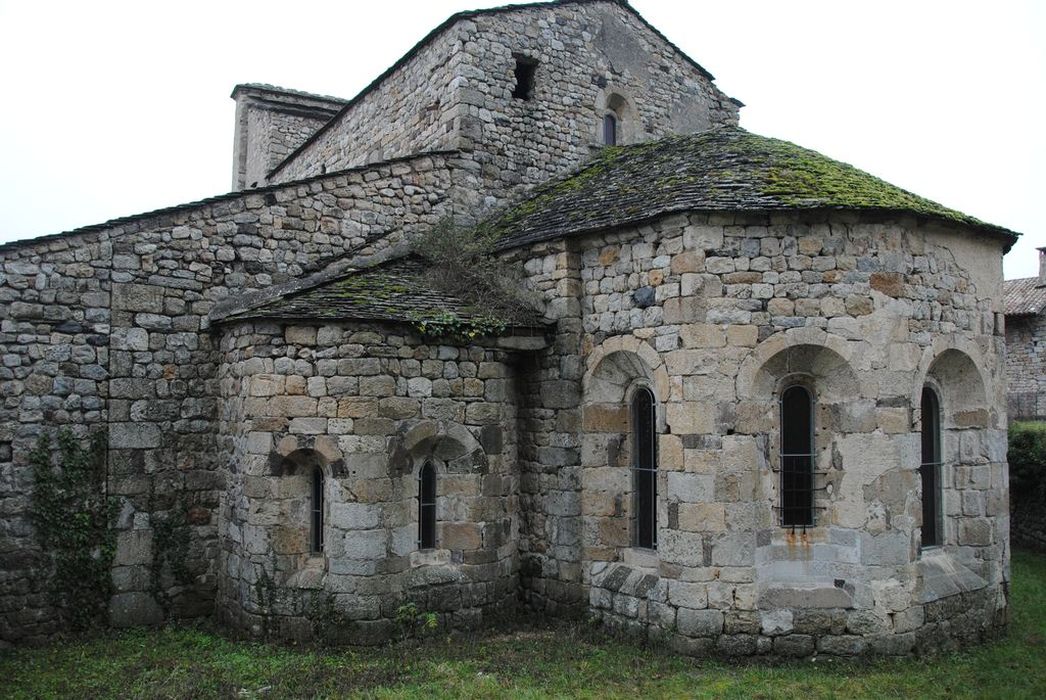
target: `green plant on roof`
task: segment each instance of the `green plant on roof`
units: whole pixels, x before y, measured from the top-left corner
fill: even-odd
[[[509,325],[534,321],[537,299],[526,290],[521,271],[493,255],[498,233],[494,228],[486,226],[461,227],[448,218],[412,242],[413,251],[429,263],[426,278],[433,288],[462,301],[470,308],[466,317],[441,309],[415,313],[413,321],[419,332],[430,337],[444,335],[470,340],[481,335],[493,335],[503,332]]]
[[[419,334],[426,338],[451,340],[469,342],[484,336],[497,336],[506,330],[507,324],[503,319],[488,315],[463,317],[451,311],[441,310],[424,312],[411,312],[409,315],[412,325]]]

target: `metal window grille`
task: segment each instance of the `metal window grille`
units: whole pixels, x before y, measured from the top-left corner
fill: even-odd
[[[636,392],[632,402],[633,451],[633,542],[635,546],[652,549],[657,548],[657,451],[656,406],[652,392],[648,389],[642,388]]]
[[[426,462],[419,473],[419,484],[418,501],[419,523],[418,545],[420,549],[434,549],[436,545],[436,473],[434,465],[430,462]]]
[[[312,470],[312,490],[310,507],[311,535],[311,552],[318,553],[323,551],[324,542],[323,501],[323,492],[324,480],[322,470],[317,467]]]
[[[921,407],[922,426],[921,433],[921,453],[920,476],[922,484],[922,513],[923,519],[921,541],[921,547],[941,545],[940,515],[941,470],[942,466],[940,423],[940,407],[936,393],[927,387],[922,390]]]
[[[815,524],[815,457],[813,447],[813,401],[810,392],[802,386],[792,386],[783,393],[781,400],[781,466],[780,471],[781,483],[780,517],[782,526],[807,527]]]

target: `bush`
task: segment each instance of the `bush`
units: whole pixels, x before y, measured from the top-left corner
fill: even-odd
[[[1008,458],[1010,473],[1010,490],[1014,498],[1018,500],[1043,499],[1046,495],[1046,422],[1016,422],[1010,425],[1008,436]]]
[[[536,309],[540,304],[540,296],[526,290],[523,274],[519,266],[506,263],[496,255],[497,236],[495,232],[483,227],[470,227],[456,224],[450,219],[444,219],[430,230],[414,239],[412,246],[413,252],[429,262],[428,280],[435,288],[457,297],[474,307],[481,320],[482,330],[499,332],[507,325],[534,320],[538,315]],[[424,319],[434,328],[439,329],[443,325],[454,331],[454,319],[435,317]]]

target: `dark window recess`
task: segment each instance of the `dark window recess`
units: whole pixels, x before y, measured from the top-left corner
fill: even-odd
[[[653,395],[649,389],[641,388],[634,395],[631,405],[633,437],[633,489],[634,493],[633,538],[635,546],[652,549],[656,549],[657,543],[657,452],[656,407]]]
[[[609,113],[604,115],[603,124],[603,143],[610,146],[617,145],[617,135],[618,121],[615,115]]]
[[[936,393],[931,388],[924,388],[922,392],[921,405],[922,426],[921,435],[921,458],[920,473],[922,485],[922,512],[923,518],[921,542],[922,547],[940,545],[939,518],[939,501],[941,460],[940,407]]]
[[[533,94],[536,69],[538,64],[535,60],[524,57],[517,56],[514,72],[515,80],[515,86],[513,90],[512,97],[519,99],[528,100],[532,98]]]
[[[311,522],[311,552],[318,553],[323,551],[324,540],[323,503],[323,495],[324,479],[322,470],[317,467],[312,470],[312,481],[310,510]]]
[[[781,524],[785,526],[809,526],[814,524],[813,400],[810,392],[802,386],[793,386],[784,391],[781,402]]]
[[[418,497],[419,527],[418,545],[420,549],[432,549],[436,547],[436,473],[435,468],[431,462],[426,462],[419,474],[419,493]]]

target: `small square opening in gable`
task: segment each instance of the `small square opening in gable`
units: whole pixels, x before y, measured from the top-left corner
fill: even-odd
[[[528,100],[532,98],[534,86],[535,75],[538,62],[534,59],[525,56],[517,55],[515,57],[516,62],[514,70],[515,84],[512,95],[516,99]]]

